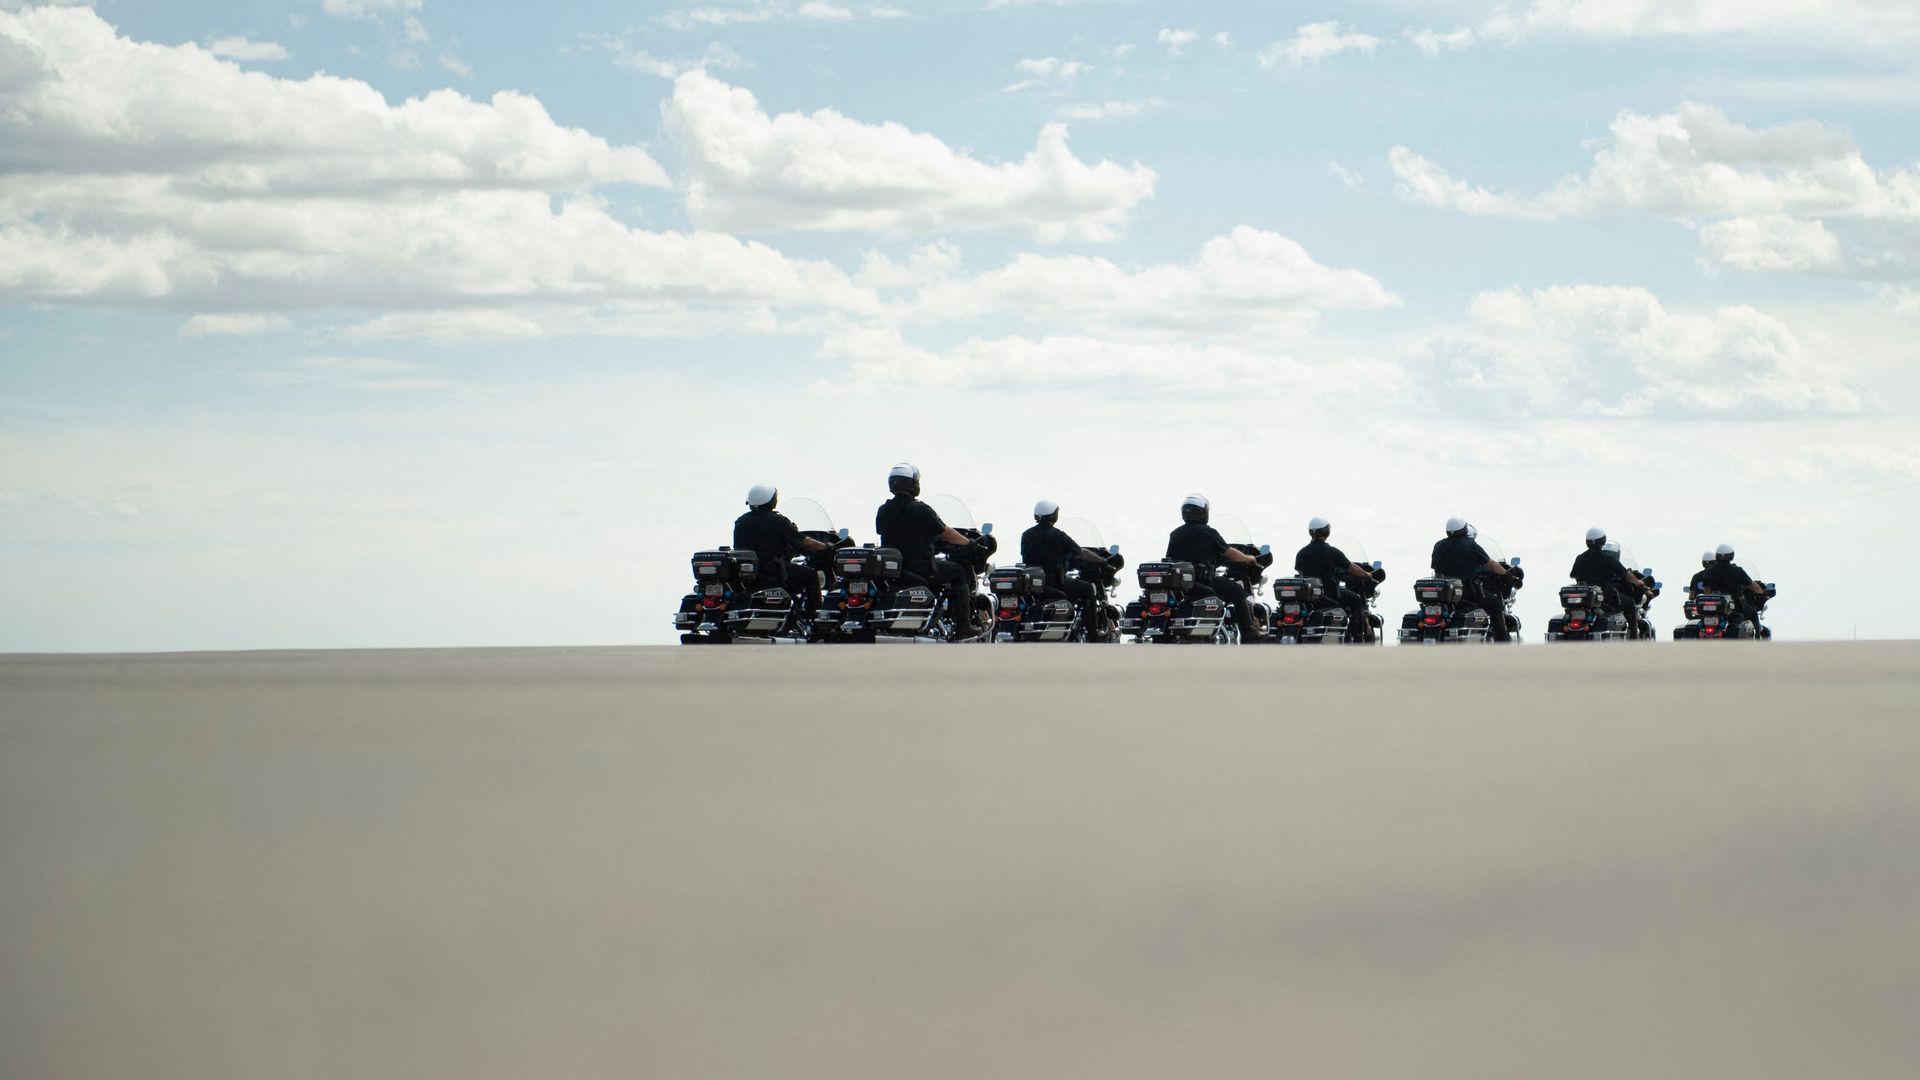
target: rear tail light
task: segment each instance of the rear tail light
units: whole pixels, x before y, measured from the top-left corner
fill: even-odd
[[[1145,613],[1150,616],[1161,616],[1167,614],[1168,610],[1167,605],[1160,603],[1153,603],[1148,606]]]
[[[1422,620],[1422,626],[1432,627],[1439,625],[1442,619],[1435,615],[1425,615]]]

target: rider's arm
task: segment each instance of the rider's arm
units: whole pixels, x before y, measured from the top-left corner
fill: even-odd
[[[816,552],[828,549],[829,545],[821,541],[808,537],[800,537],[800,545],[803,551],[812,552]]]
[[[1508,572],[1507,566],[1493,559],[1489,559],[1486,564],[1486,568],[1489,572],[1498,576],[1506,576]]]
[[[1358,577],[1364,577],[1371,578],[1373,572],[1371,568],[1356,562],[1350,562],[1348,568],[1350,573]]]
[[[948,525],[940,536],[941,541],[956,546],[965,546],[971,543],[968,538]]]
[[[1240,563],[1252,563],[1257,562],[1256,557],[1247,554],[1237,548],[1229,546],[1225,550],[1224,554],[1229,561]]]
[[[1750,591],[1758,595],[1764,595],[1766,590],[1763,584],[1758,581],[1750,581]]]
[[[1108,552],[1100,551],[1095,549],[1083,547],[1079,549],[1081,558],[1095,562],[1104,562],[1108,556]]]
[[[1645,581],[1639,574],[1631,570],[1625,570],[1626,579],[1633,585],[1637,587],[1645,587]]]

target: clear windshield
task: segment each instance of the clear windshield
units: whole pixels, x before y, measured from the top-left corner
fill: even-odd
[[[1252,531],[1243,520],[1233,515],[1214,512],[1210,514],[1209,523],[1229,545],[1253,545]]]
[[[816,532],[833,533],[838,530],[830,515],[820,503],[810,498],[782,498],[777,509],[789,518],[801,532]]]
[[[1478,543],[1495,562],[1504,562],[1508,559],[1505,551],[1498,541],[1489,534],[1482,532],[1477,539]]]
[[[1089,520],[1082,518],[1071,518],[1059,521],[1057,527],[1064,531],[1080,546],[1104,551],[1108,546],[1100,530]]]
[[[1641,567],[1636,556],[1632,550],[1622,545],[1619,554],[1619,558],[1623,567],[1638,573]]]
[[[959,530],[974,529],[978,527],[972,514],[964,502],[955,496],[938,494],[923,496],[922,501],[932,508],[949,527]]]
[[[1329,541],[1352,561],[1364,565],[1371,565],[1371,559],[1365,544],[1357,537],[1350,534],[1342,534],[1336,531]]]

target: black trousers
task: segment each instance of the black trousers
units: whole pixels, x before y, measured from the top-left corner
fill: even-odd
[[[1105,632],[1105,607],[1104,598],[1092,583],[1080,580],[1062,579],[1052,584],[1048,590],[1064,596],[1079,606],[1086,615],[1086,626],[1089,633],[1097,634]]]
[[[911,571],[903,569],[898,581],[903,585],[919,585],[932,588],[944,594],[948,601],[950,612],[955,623],[963,632],[971,633],[977,631],[969,585],[970,576],[964,568],[948,560],[937,560],[929,567],[915,567]]]
[[[1214,576],[1195,586],[1194,593],[1198,595],[1215,595],[1235,608],[1237,622],[1244,638],[1259,634],[1254,623],[1253,607],[1245,587],[1230,578]]]
[[[1480,606],[1489,616],[1491,635],[1496,642],[1509,642],[1511,637],[1506,621],[1507,617],[1503,595],[1490,585],[1481,584],[1476,586],[1468,598],[1467,604]]]
[[[1373,637],[1372,627],[1368,618],[1365,600],[1356,591],[1343,587],[1337,587],[1332,595],[1338,605],[1346,610],[1349,616],[1349,633],[1364,642],[1370,642]]]

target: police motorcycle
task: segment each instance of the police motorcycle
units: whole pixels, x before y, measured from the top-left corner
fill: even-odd
[[[883,641],[946,642],[959,640],[958,622],[943,591],[931,585],[901,584],[899,580],[904,564],[898,549],[866,545],[846,548],[835,553],[834,568],[838,580],[825,597],[813,621],[811,641],[845,643],[871,643]],[[988,600],[978,592],[978,576],[990,570],[988,560],[997,549],[991,523],[977,525],[963,502],[951,496],[934,495],[922,498],[949,525],[970,541],[962,547],[941,542],[935,545],[935,559],[957,564],[966,572],[968,601],[974,606],[974,625],[984,625]]]
[[[1038,567],[1019,564],[991,569],[987,582],[994,606],[990,640],[997,642],[1087,642],[1091,640],[1089,614],[1067,596],[1047,588],[1044,571]],[[1125,563],[1118,546],[1106,544],[1099,529],[1084,517],[1059,520],[1057,526],[1084,549],[1107,551],[1107,557],[1098,564],[1087,558],[1074,558],[1067,571],[1068,577],[1093,584],[1098,602],[1106,605],[1104,624],[1109,627],[1117,625],[1119,614],[1110,601]]]
[[[1687,623],[1673,631],[1673,640],[1770,640],[1772,631],[1759,621],[1767,602],[1777,595],[1776,584],[1765,581],[1763,599],[1748,601],[1748,607],[1743,610],[1738,599],[1728,594],[1716,592],[1699,592],[1685,601],[1683,609]]]
[[[1350,537],[1342,537],[1341,549],[1354,562],[1372,569],[1369,576],[1356,578],[1349,569],[1336,574],[1331,589],[1317,577],[1298,575],[1276,578],[1272,584],[1274,599],[1268,640],[1278,644],[1364,643],[1384,644],[1382,618],[1373,611],[1380,585],[1387,576],[1380,561],[1367,559],[1364,545]],[[1363,598],[1369,626],[1360,626],[1338,601],[1338,590],[1344,586]]]
[[[1469,590],[1478,587],[1489,598],[1497,601],[1513,642],[1520,642],[1521,623],[1513,613],[1513,595],[1523,585],[1524,575],[1519,556],[1506,557],[1496,541],[1475,535],[1476,539],[1493,560],[1509,568],[1506,576],[1480,572],[1471,579],[1432,576],[1418,579],[1413,585],[1418,609],[1405,615],[1397,636],[1401,644],[1492,643],[1491,623],[1487,612],[1478,606],[1468,606]]]
[[[1660,595],[1661,587],[1650,566],[1637,571],[1645,586],[1639,589],[1624,583],[1620,587],[1628,592],[1628,608],[1622,611],[1604,587],[1574,583],[1562,586],[1558,592],[1563,614],[1550,620],[1545,637],[1547,642],[1577,641],[1653,640],[1657,635],[1649,617],[1652,600]],[[1632,566],[1636,561],[1631,551],[1609,544],[1609,550],[1617,556],[1623,566]]]
[[[1233,607],[1218,595],[1193,595],[1200,581],[1193,563],[1164,561],[1140,564],[1136,573],[1143,597],[1128,604],[1119,621],[1119,631],[1141,643],[1191,643],[1238,644],[1242,637]],[[1252,544],[1252,533],[1243,520],[1229,514],[1213,513],[1210,524],[1230,546],[1256,558],[1252,564],[1229,563],[1216,569],[1214,576],[1228,578],[1242,584],[1254,606],[1253,617],[1256,625],[1269,623],[1272,611],[1258,600],[1266,570],[1273,561],[1270,546]]]
[[[683,598],[673,621],[683,644],[774,643],[800,643],[811,639],[813,614],[805,610],[805,598],[793,596],[786,587],[786,577],[772,569],[763,574],[758,553],[724,546],[696,553],[690,558],[695,588]],[[818,501],[806,498],[783,498],[780,508],[804,536],[827,545],[824,550],[794,557],[792,562],[820,575],[823,583],[832,579],[835,549],[851,545],[847,530],[838,528]]]

